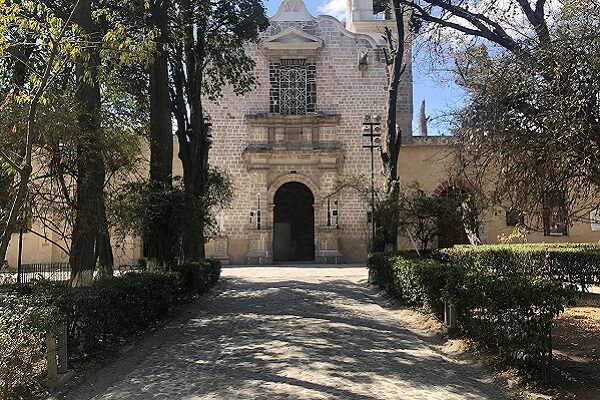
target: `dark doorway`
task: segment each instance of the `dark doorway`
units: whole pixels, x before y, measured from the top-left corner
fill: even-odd
[[[476,208],[469,192],[463,188],[450,187],[443,191],[440,196],[444,197],[447,201],[445,213],[443,221],[437,221],[440,223],[438,241],[438,248],[449,248],[456,245],[471,244],[466,230],[465,225],[469,226],[474,231],[477,236],[479,235],[476,222],[477,214]]]
[[[282,185],[276,192],[274,198],[274,229],[273,248],[274,261],[314,261],[315,257],[314,230],[314,197],[309,187],[297,182],[292,182]]]

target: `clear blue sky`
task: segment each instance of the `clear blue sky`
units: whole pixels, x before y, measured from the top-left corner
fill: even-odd
[[[427,115],[431,116],[431,121],[429,125],[429,133],[432,135],[448,133],[447,117],[445,117],[450,109],[460,106],[463,102],[463,95],[459,88],[450,81],[448,74],[438,74],[431,69],[428,62],[425,61],[425,57],[417,52],[413,63],[414,85],[414,104],[415,116],[413,127],[418,130],[418,126],[419,112],[422,100],[426,98],[427,108]],[[344,9],[345,0],[304,0],[307,7],[313,15],[318,15],[323,14],[324,7],[329,3],[338,3],[338,9]],[[264,0],[269,15],[273,15],[277,9],[282,0]]]

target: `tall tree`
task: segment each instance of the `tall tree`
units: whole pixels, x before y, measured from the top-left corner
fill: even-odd
[[[384,49],[385,57],[389,72],[387,119],[386,145],[381,154],[386,171],[388,182],[387,188],[388,196],[388,201],[391,205],[397,205],[400,198],[400,188],[398,164],[402,142],[402,133],[398,123],[398,98],[401,79],[407,67],[405,59],[406,34],[405,29],[405,8],[400,0],[389,0],[388,7],[393,9],[393,14],[395,18],[395,30],[385,26],[385,39],[388,47]],[[379,223],[378,225],[382,231],[380,235],[382,240],[374,250],[379,251],[387,249],[396,250],[398,246],[397,242],[398,232],[398,213],[394,211],[392,216],[388,215],[394,223]],[[393,206],[389,209],[397,211],[397,207]]]
[[[19,215],[23,209],[28,193],[33,166],[34,149],[41,137],[37,119],[40,106],[45,102],[44,95],[57,71],[61,71],[65,59],[72,51],[76,51],[73,43],[69,43],[68,37],[70,22],[75,10],[63,20],[50,9],[31,2],[18,3],[2,2],[0,6],[0,13],[2,20],[0,31],[0,55],[6,55],[12,60],[20,93],[5,93],[7,102],[28,103],[26,128],[24,138],[15,149],[3,143],[0,149],[0,156],[18,178],[18,182],[12,203],[4,224],[0,241],[0,260],[4,260],[12,234],[15,230]],[[24,49],[22,39],[36,37],[35,44]],[[35,63],[28,58],[33,52],[42,62]],[[45,21],[39,24],[34,21]],[[27,77],[29,71],[33,72]]]
[[[169,13],[172,9],[170,0],[150,0],[147,18],[147,25],[150,30],[156,33],[156,48],[149,71],[150,129],[150,195],[160,197],[170,192],[172,187],[173,155],[173,134],[168,65],[168,55],[169,47],[172,41],[170,35]],[[164,204],[161,208],[148,213],[145,218],[144,241],[144,256],[154,260],[160,265],[173,263],[176,254],[174,252],[176,235],[173,228],[171,205],[156,200],[155,204]]]
[[[551,43],[550,30],[547,17],[547,12],[549,5],[547,0],[511,0],[500,2],[493,0],[479,0],[467,2],[460,0],[399,0],[399,2],[412,10],[414,19],[425,25],[425,29],[437,31],[438,35],[428,35],[430,39],[447,37],[443,33],[439,34],[440,29],[460,33],[466,41],[475,38],[484,39],[520,56],[532,55],[532,51],[538,46]],[[443,46],[449,44],[442,42]]]
[[[470,93],[470,101],[457,117],[456,141],[461,169],[479,186],[488,188],[488,199],[492,205],[501,205],[526,212],[525,224],[532,229],[541,230],[548,227],[548,212],[557,206],[570,222],[589,221],[589,212],[600,205],[600,83],[597,78],[600,72],[600,18],[589,18],[587,7],[582,13],[568,14],[566,10],[556,16],[556,26],[550,30],[551,45],[538,47],[534,57],[520,57],[509,53],[490,55],[485,48],[470,49],[456,64],[460,75],[459,83]],[[559,196],[560,204],[553,204],[549,196]]]
[[[204,258],[204,232],[206,215],[209,211],[205,200],[209,184],[209,169],[210,129],[203,105],[204,101],[217,99],[228,84],[236,94],[243,94],[255,86],[256,78],[253,73],[255,62],[246,54],[245,45],[259,40],[259,32],[269,26],[261,0],[242,0],[234,2],[223,0],[202,1],[196,0],[176,0],[175,5],[175,39],[170,52],[170,59],[172,78],[171,93],[175,118],[177,125],[176,134],[179,145],[179,157],[182,163],[185,198],[183,210],[185,225],[182,232],[182,253],[184,259],[195,260]]]
[[[78,120],[80,132],[77,145],[77,184],[75,210],[71,252],[69,261],[72,269],[72,284],[75,286],[91,282],[96,264],[97,256],[96,250],[111,251],[110,242],[106,242],[103,220],[105,216],[104,191],[105,169],[96,137],[100,129],[101,97],[98,70],[100,66],[100,49],[95,45],[84,51],[78,59],[75,72],[77,87],[75,94],[79,113]],[[101,43],[100,31],[92,17],[92,0],[80,0],[75,10],[73,19],[90,42]]]
[[[549,197],[560,197],[562,212],[571,214],[572,220],[583,219],[590,209],[597,206],[599,157],[598,152],[598,87],[594,78],[598,74],[596,54],[600,4],[597,0],[562,0],[554,3],[544,0],[511,0],[503,2],[484,0],[465,2],[458,0],[402,0],[414,13],[428,31],[426,37],[446,48],[453,47],[459,81],[470,95],[470,103],[457,116],[458,132],[459,167],[472,182],[492,193],[487,199],[491,205],[512,206],[528,212],[532,228],[540,228],[548,211]]]

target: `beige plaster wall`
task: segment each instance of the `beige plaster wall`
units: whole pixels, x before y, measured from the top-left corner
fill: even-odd
[[[433,194],[438,187],[448,181],[452,175],[453,161],[452,149],[446,144],[434,144],[440,139],[430,138],[427,144],[415,144],[403,147],[400,154],[399,168],[401,179],[403,183],[419,182],[425,191]],[[527,235],[527,241],[532,243],[541,242],[600,242],[600,231],[593,231],[590,223],[579,222],[575,224],[570,228],[568,236],[544,236],[543,232],[532,232]],[[504,210],[490,210],[483,215],[484,224],[481,234],[481,238],[484,243],[497,243],[499,235],[507,235],[513,231],[513,227],[506,226]],[[400,239],[403,248],[410,248],[411,244],[406,239]]]

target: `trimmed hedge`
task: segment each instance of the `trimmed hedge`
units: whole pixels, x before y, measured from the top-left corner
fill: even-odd
[[[456,307],[458,327],[467,335],[493,347],[513,366],[525,369],[541,368],[546,374],[551,361],[551,328],[553,319],[563,310],[565,305],[574,301],[578,295],[576,287],[557,278],[523,274],[521,270],[509,268],[515,261],[512,253],[494,251],[494,259],[503,267],[499,268],[476,268],[464,261],[463,255],[468,251],[464,249],[432,254],[422,257],[410,252],[391,254],[373,254],[369,260],[369,268],[375,272],[376,279],[381,288],[408,305],[426,308],[441,316],[445,299]],[[453,262],[452,254],[458,254],[460,262]],[[500,254],[508,254],[509,261],[504,260]],[[478,254],[485,253],[485,249],[478,250]],[[522,262],[526,263],[528,259],[524,258]]]
[[[414,252],[401,252],[394,255],[381,253],[372,254],[369,259],[369,268],[375,273],[376,279],[381,288],[400,300],[406,305],[436,312],[438,314],[442,314],[444,300],[440,294],[444,292],[445,287],[450,275],[450,270],[440,261],[430,257],[420,257]]]
[[[4,298],[0,302],[0,388],[6,388],[14,384],[20,384],[33,376],[33,365],[44,357],[45,333],[64,323],[68,328],[70,357],[83,357],[106,349],[109,345],[123,341],[168,317],[176,307],[205,292],[219,280],[221,268],[220,261],[209,260],[205,262],[181,265],[168,272],[161,271],[153,272],[130,273],[117,277],[97,280],[90,286],[73,288],[63,285],[40,283],[32,288],[24,288],[21,295]],[[11,398],[6,393],[3,398]],[[22,352],[26,355],[21,360]]]
[[[456,246],[450,249],[444,249],[440,251],[441,256],[454,265],[471,270],[495,273],[505,276],[515,275],[516,274],[550,279],[579,285],[583,288],[600,283],[600,244],[572,244],[562,243],[560,244],[528,244],[465,246]]]
[[[208,259],[203,263],[188,263],[172,267],[172,271],[177,274],[179,281],[179,286],[183,293],[188,297],[203,293],[219,280],[221,272],[221,264],[219,260],[212,259]]]

